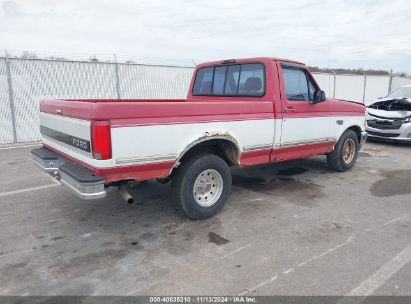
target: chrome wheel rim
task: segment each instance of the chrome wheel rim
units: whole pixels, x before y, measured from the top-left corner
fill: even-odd
[[[223,179],[220,173],[213,169],[207,169],[200,173],[196,179],[194,183],[193,190],[193,195],[195,200],[199,205],[203,207],[207,207],[211,206],[217,202],[221,195],[223,188]]]
[[[347,164],[351,163],[354,157],[356,151],[354,139],[347,139],[347,140],[344,144],[343,151],[343,161]]]

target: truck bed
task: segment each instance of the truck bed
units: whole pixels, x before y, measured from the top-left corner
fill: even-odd
[[[70,99],[58,100],[43,100],[40,105],[40,112],[61,115],[67,117],[76,118],[86,120],[108,120],[113,121],[127,119],[140,119],[141,123],[148,122],[146,123],[176,122],[176,121],[189,118],[197,120],[204,116],[208,121],[221,118],[225,116],[230,116],[230,118],[247,119],[254,118],[272,118],[274,115],[273,103],[268,101],[258,101],[254,100],[234,101],[221,100],[193,101],[185,99],[175,100],[152,99],[154,100],[140,99],[117,100],[109,99]]]
[[[268,162],[274,131],[274,102],[250,99],[238,101],[219,100],[205,101],[183,100],[146,100],[142,99],[124,100],[90,99],[72,100],[43,100],[40,105],[40,127],[45,147],[94,171],[96,175],[106,175],[106,182],[123,179],[143,179],[167,174],[178,158],[192,142],[197,142],[204,136],[216,136],[218,131],[223,136],[231,136],[238,147],[249,149],[265,146],[264,153],[251,151],[241,154],[242,164],[250,164],[263,161]],[[93,156],[94,152],[92,134],[93,126],[98,122],[109,124],[111,135],[111,157],[107,159],[99,159]],[[150,174],[145,173],[148,162]],[[158,163],[160,168],[153,167],[152,163]],[[248,132],[252,125],[254,132]]]

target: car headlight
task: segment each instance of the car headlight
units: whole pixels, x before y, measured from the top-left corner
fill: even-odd
[[[408,116],[410,117],[406,117],[404,120],[404,123],[408,123],[411,122],[411,116]]]

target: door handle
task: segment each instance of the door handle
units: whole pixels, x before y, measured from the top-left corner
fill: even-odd
[[[293,107],[287,107],[282,110],[286,113],[291,112],[296,112],[296,109]]]

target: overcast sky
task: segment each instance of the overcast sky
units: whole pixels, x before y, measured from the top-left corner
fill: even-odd
[[[86,53],[94,54],[113,53],[138,57],[167,58],[201,61],[241,57],[269,56],[290,58],[302,61],[309,65],[328,67],[391,69],[411,73],[411,0],[381,0],[301,1],[217,0],[207,1],[161,0],[157,1],[117,0],[0,0],[0,49],[25,50],[41,52]]]

